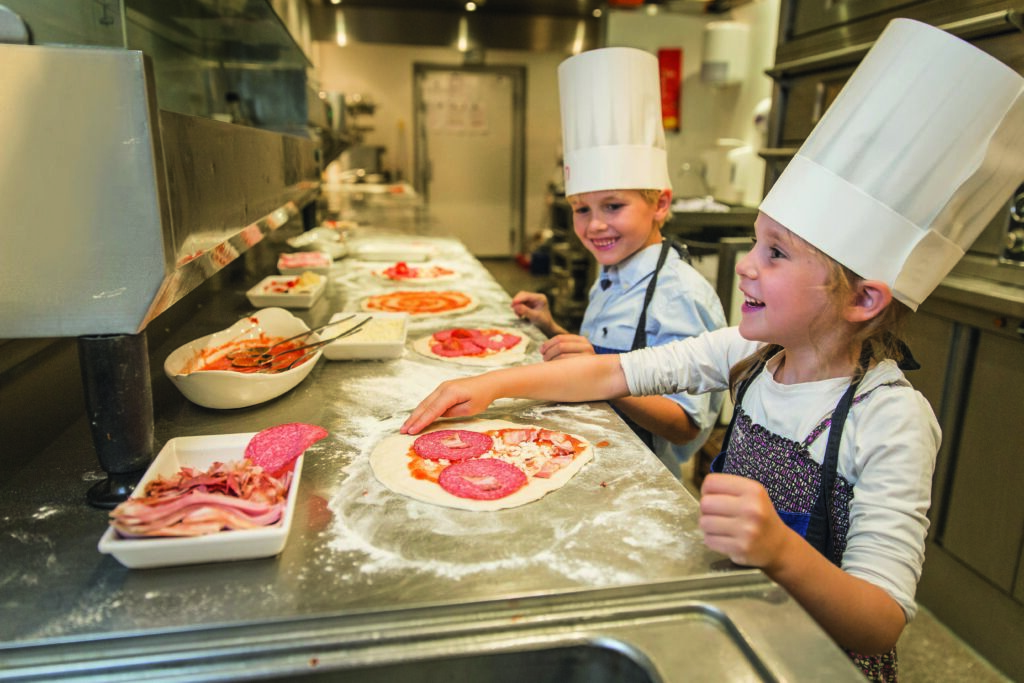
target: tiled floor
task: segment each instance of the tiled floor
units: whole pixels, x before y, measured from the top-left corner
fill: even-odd
[[[917,617],[905,630],[898,644],[900,663],[900,682],[905,683],[959,683],[969,681],[973,683],[1008,683],[1010,679],[1003,676],[939,621],[924,607],[920,607]],[[482,262],[496,280],[511,294],[521,290],[537,291],[549,284],[548,278],[535,276],[519,266],[511,259],[494,259],[482,258]],[[695,495],[700,495],[689,481],[689,472],[684,470],[684,482]]]

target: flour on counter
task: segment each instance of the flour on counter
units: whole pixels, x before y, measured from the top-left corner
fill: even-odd
[[[622,585],[666,577],[675,563],[682,565],[696,540],[680,516],[682,487],[649,486],[650,478],[635,472],[662,466],[649,455],[640,461],[631,452],[632,442],[596,448],[595,458],[568,486],[533,504],[495,512],[471,512],[431,505],[393,493],[374,478],[367,459],[374,443],[399,428],[404,415],[386,420],[352,419],[345,426],[347,440],[358,450],[328,503],[333,515],[325,550],[334,557],[321,559],[343,569],[345,580],[372,583],[374,576],[389,575],[388,582],[423,574],[454,581],[491,580],[501,576],[513,587],[516,577],[559,577],[560,583],[592,587]],[[527,405],[522,411],[501,417],[522,422],[540,422],[549,427],[578,433],[596,443],[602,440],[603,428],[615,415],[588,405]],[[413,373],[403,379],[403,394],[422,380]],[[579,503],[584,499],[598,514],[581,517]],[[436,384],[436,370],[430,371],[430,384]],[[659,567],[652,566],[651,556],[658,558]]]

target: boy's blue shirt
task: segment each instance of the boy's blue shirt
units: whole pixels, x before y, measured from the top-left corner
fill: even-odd
[[[581,327],[581,333],[596,347],[626,351],[630,350],[647,288],[656,266],[661,246],[660,242],[637,252],[616,265],[603,267],[590,291],[590,297]],[[646,330],[648,346],[656,346],[726,326],[726,320],[719,297],[709,282],[692,267],[683,261],[674,249],[669,249],[666,261],[659,275],[655,294],[648,309]],[[666,396],[679,404],[701,428],[701,436],[689,443],[679,447],[655,436],[655,449],[664,462],[671,453],[682,463],[701,447],[712,429],[723,400],[722,393],[696,396],[682,393]],[[602,288],[602,281],[611,282]]]

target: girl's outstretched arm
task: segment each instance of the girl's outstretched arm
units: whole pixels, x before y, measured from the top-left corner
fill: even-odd
[[[725,474],[709,474],[702,486],[700,525],[709,548],[728,555],[737,564],[761,568],[772,579],[785,588],[840,646],[865,655],[884,653],[895,645],[905,625],[905,615],[895,600],[880,587],[847,573],[832,563],[783,522],[776,512],[766,491],[760,483],[741,476]]]
[[[484,410],[496,399],[501,397],[533,399],[566,402],[577,402],[612,399],[628,395],[628,389],[618,355],[577,355],[553,362],[535,364],[494,371],[471,377],[447,381],[441,384],[414,409],[401,428],[402,433],[415,434],[440,417],[461,417],[474,415]]]

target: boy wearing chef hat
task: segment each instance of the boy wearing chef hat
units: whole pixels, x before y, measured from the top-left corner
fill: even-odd
[[[571,334],[553,320],[544,295],[520,291],[511,302],[516,315],[529,319],[551,338],[540,349],[546,361],[582,354],[618,353],[686,338],[726,325],[722,305],[712,286],[662,236],[661,227],[669,216],[672,197],[662,123],[658,64],[654,55],[634,48],[608,48],[582,53],[563,62],[559,68],[566,196],[573,210],[574,232],[601,266],[578,335]],[[626,397],[612,403],[621,416],[678,478],[681,464],[702,446],[713,427],[723,400],[722,392],[698,395],[677,392],[662,396]]]
[[[1024,178],[1024,78],[973,46],[925,24],[899,18],[891,22],[762,203],[753,250],[736,265],[745,302],[740,326],[620,356],[571,358],[546,371],[532,365],[444,384],[419,405],[402,429],[413,434],[438,416],[474,414],[500,396],[582,401],[683,390],[734,389],[737,407],[724,450],[702,486],[700,523],[707,545],[743,565],[760,567],[798,601],[873,680],[896,680],[895,642],[915,611],[914,594],[923,563],[932,473],[940,439],[939,426],[927,401],[909,384],[898,364],[905,348],[898,343],[897,324],[932,292]]]

